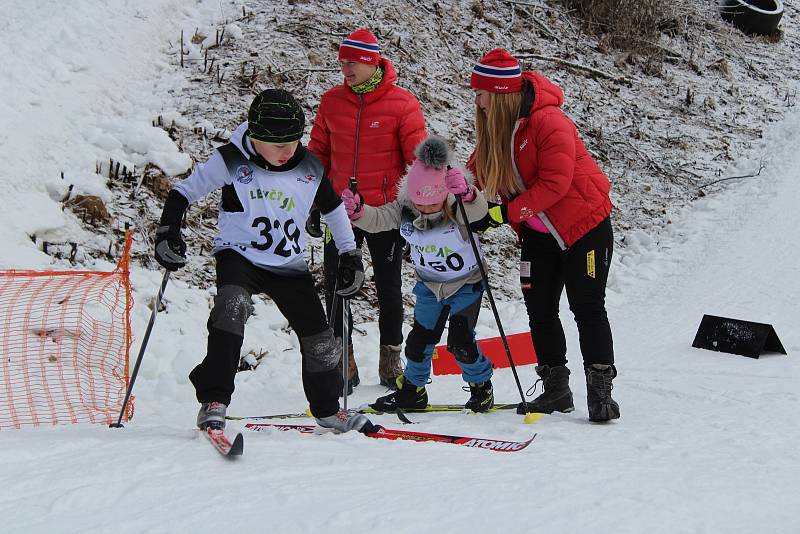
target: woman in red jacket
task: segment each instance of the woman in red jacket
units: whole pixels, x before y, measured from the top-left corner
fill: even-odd
[[[577,324],[586,379],[589,417],[594,422],[619,418],[619,406],[611,397],[612,381],[616,374],[611,331],[605,307],[605,290],[613,247],[609,180],[588,153],[571,120],[562,112],[563,94],[560,88],[540,74],[532,71],[522,72],[518,61],[505,50],[498,48],[487,53],[473,69],[470,86],[476,91],[476,146],[469,164],[489,200],[499,195],[503,204],[490,209],[492,226],[510,222],[521,239],[520,281],[538,361],[537,370],[544,392],[528,404],[531,412],[570,412],[574,410],[566,356],[566,341],[559,315],[559,302],[564,287]]]
[[[398,180],[415,158],[414,149],[427,136],[423,115],[418,101],[411,93],[395,85],[397,76],[391,62],[380,55],[380,47],[374,35],[366,29],[353,31],[339,47],[339,62],[344,78],[343,83],[330,89],[323,94],[314,123],[308,148],[322,162],[335,190],[339,194],[353,184],[367,205],[380,206],[395,200]],[[379,308],[380,345],[378,374],[382,385],[396,390],[396,378],[401,375],[400,354],[402,342],[403,307],[401,293],[401,276],[402,254],[399,230],[369,234],[354,228],[358,248],[366,240],[371,256]],[[327,233],[324,260],[327,306],[331,308],[338,262],[337,248]],[[360,382],[350,342],[350,385],[355,386]],[[335,332],[341,332],[341,317],[333,318]]]

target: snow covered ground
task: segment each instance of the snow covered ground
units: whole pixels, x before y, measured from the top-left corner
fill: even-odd
[[[608,300],[620,373],[614,391],[623,411],[620,421],[600,426],[588,423],[577,336],[564,302],[576,413],[546,417],[531,426],[512,413],[415,415],[415,429],[518,440],[539,433],[528,450],[509,455],[444,445],[370,440],[358,435],[311,437],[285,433],[247,434],[244,457],[232,462],[220,457],[191,429],[197,407],[186,375],[203,355],[210,293],[178,282],[167,286],[166,313],[159,314],[136,387],[136,416],[124,430],[85,426],[3,432],[0,438],[0,507],[4,532],[303,532],[442,532],[465,531],[510,532],[800,532],[800,458],[796,452],[800,339],[798,335],[800,288],[794,256],[800,245],[797,185],[800,166],[800,113],[771,126],[761,145],[725,175],[750,174],[764,158],[764,171],[671,216],[672,224],[658,234],[629,233],[614,260]],[[103,195],[103,181],[93,174],[94,161],[112,154],[120,159],[180,164],[180,153],[149,121],[169,105],[169,89],[183,82],[166,67],[160,48],[174,28],[213,21],[219,14],[213,2],[186,5],[176,0],[148,0],[107,6],[101,2],[74,2],[67,11],[58,2],[10,2],[11,15],[0,22],[4,66],[0,74],[0,116],[5,127],[0,134],[0,193],[6,202],[0,216],[1,268],[39,268],[53,265],[27,236],[34,233],[56,239],[85,231],[55,202],[63,195],[60,170]],[[239,374],[231,415],[295,412],[304,408],[296,340],[275,308],[258,299],[244,346],[270,350],[256,371]],[[690,348],[695,331],[704,312],[773,324],[788,354],[752,359]],[[377,384],[377,325],[369,322],[355,340],[363,382],[349,402],[357,406],[385,392]],[[136,351],[151,311],[145,306],[160,282],[160,272],[134,269]],[[432,403],[465,401],[459,377],[435,377],[428,390]],[[524,306],[514,301],[498,303],[506,333],[526,329]],[[513,403],[518,395],[510,372],[502,369],[493,380],[498,401]],[[481,338],[497,334],[491,313],[484,312],[478,325]],[[534,381],[532,368],[519,369],[526,388]],[[399,427],[392,416],[379,416],[374,422]]]

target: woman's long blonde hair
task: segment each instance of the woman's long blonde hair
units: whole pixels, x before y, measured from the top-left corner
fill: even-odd
[[[512,164],[511,136],[519,113],[522,99],[521,91],[513,93],[490,93],[490,103],[486,112],[476,105],[475,123],[476,133],[475,164],[476,178],[488,199],[494,199],[497,194],[507,195],[521,192],[516,182]]]

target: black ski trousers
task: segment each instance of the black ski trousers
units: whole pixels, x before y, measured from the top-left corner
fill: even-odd
[[[402,242],[398,229],[375,233],[368,233],[353,227],[357,246],[361,248],[365,239],[371,256],[379,311],[380,345],[400,345],[403,341],[402,326],[404,313],[401,294]],[[338,265],[338,251],[330,234],[326,232],[326,241],[324,249],[324,261],[326,310],[330,313],[336,281]],[[340,300],[336,307],[336,316],[331,321],[335,335],[341,338],[342,326],[342,309]],[[352,334],[352,317],[350,317],[348,333]]]
[[[559,315],[559,300],[565,287],[570,308],[575,317],[584,365],[614,363],[612,334],[605,306],[605,291],[613,249],[613,231],[609,217],[599,224],[566,250],[562,250],[553,235],[535,231],[523,226],[520,274],[521,287],[529,318],[531,334],[539,365],[558,366],[567,364],[567,352],[565,335]]]
[[[339,408],[338,398],[342,388],[342,378],[335,368],[341,356],[341,345],[335,343],[310,273],[288,276],[257,267],[235,251],[224,250],[216,254],[217,294],[208,322],[208,351],[203,361],[188,375],[196,390],[197,400],[202,403],[216,401],[229,405],[234,388],[234,379],[239,362],[245,324],[253,309],[251,295],[264,292],[272,299],[300,340],[303,386],[312,414],[318,417],[325,417],[336,413]]]

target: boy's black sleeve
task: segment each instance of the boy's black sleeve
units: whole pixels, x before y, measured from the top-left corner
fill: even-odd
[[[322,214],[328,214],[337,208],[342,203],[341,199],[334,190],[331,182],[327,176],[323,176],[315,196],[315,203]]]
[[[174,189],[171,189],[163,208],[160,221],[160,226],[168,226],[172,229],[180,229],[181,222],[184,214],[189,205],[188,201],[181,193]]]

